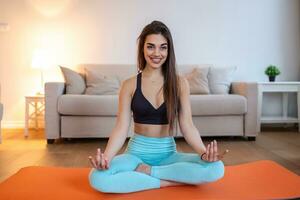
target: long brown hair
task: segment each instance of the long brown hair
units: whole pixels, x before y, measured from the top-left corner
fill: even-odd
[[[144,52],[143,50],[145,41],[147,36],[153,34],[160,34],[166,38],[168,45],[168,53],[167,58],[162,67],[162,71],[164,78],[163,93],[167,108],[167,113],[171,136],[174,132],[174,128],[177,128],[177,118],[179,111],[180,107],[179,90],[180,92],[178,77],[176,70],[176,61],[174,49],[173,40],[170,32],[167,26],[163,23],[159,21],[154,21],[145,26],[138,38],[138,47],[137,58],[138,70],[141,71],[146,67],[146,61],[144,56]]]

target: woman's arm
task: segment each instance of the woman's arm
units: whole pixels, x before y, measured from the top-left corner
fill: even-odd
[[[194,151],[201,155],[206,152],[206,148],[204,144],[203,143],[198,130],[197,129],[194,125],[192,119],[190,100],[189,95],[190,97],[190,90],[188,81],[183,77],[180,77],[180,98],[181,108],[179,114],[179,124],[181,132],[183,135],[188,144],[192,147]]]
[[[130,83],[130,79],[124,81],[122,85],[119,93],[119,97],[118,112],[117,117],[116,124],[111,133],[109,139],[108,143],[105,150],[104,155],[108,160],[110,162],[111,160],[118,152],[122,147],[127,137],[128,131],[130,126],[131,118],[131,107],[130,109],[131,101],[132,97],[131,96],[132,87]]]

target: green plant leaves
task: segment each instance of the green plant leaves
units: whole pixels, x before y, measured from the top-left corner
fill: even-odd
[[[269,65],[265,70],[265,74],[269,76],[276,76],[280,74],[281,73],[277,66],[273,65]]]

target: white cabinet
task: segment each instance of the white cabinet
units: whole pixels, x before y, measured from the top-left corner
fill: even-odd
[[[257,131],[260,132],[261,128],[261,123],[298,123],[299,131],[300,133],[300,82],[259,82],[258,85],[258,118],[257,116],[258,124]],[[266,117],[262,116],[262,105],[263,97],[264,93],[273,93],[282,93],[282,109],[283,111],[282,116]],[[297,109],[298,117],[292,117],[288,116],[288,94],[292,92],[297,94]]]

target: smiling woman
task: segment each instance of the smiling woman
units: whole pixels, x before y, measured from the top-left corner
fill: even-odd
[[[189,97],[189,86],[186,79],[177,75],[175,55],[171,33],[166,25],[158,21],[153,21],[144,28],[138,39],[138,74],[124,81],[119,94],[119,106],[116,125],[112,131],[104,153],[98,148],[95,158],[89,157],[91,163],[94,168],[90,173],[89,178],[91,186],[98,191],[113,193],[126,193],[184,184],[190,184],[194,185],[216,181],[224,176],[224,166],[221,160],[224,154],[219,154],[216,140],[212,142],[205,148],[199,133],[192,122],[191,107]],[[176,144],[173,135],[178,121],[183,136],[196,153],[179,153],[176,149]],[[134,136],[130,138],[125,153],[120,155],[116,155],[125,142],[130,125],[132,114],[134,121]]]
[[[179,83],[179,78],[176,71],[176,63],[175,52],[171,33],[166,25],[161,22],[157,21],[153,21],[152,23],[144,27],[144,28],[138,39],[138,69],[143,72],[144,77],[146,77],[142,84],[144,87],[141,89],[145,95],[151,97],[158,102],[165,101],[167,111],[165,111],[168,117],[169,124],[168,128],[164,127],[164,133],[161,132],[160,135],[169,135],[169,131],[172,135],[176,124],[176,117],[180,108],[179,97],[180,84]],[[159,80],[160,77],[162,84],[158,91],[154,89],[152,84],[148,84],[149,80]],[[152,128],[142,131],[149,133],[153,133]],[[158,95],[161,88],[162,90],[162,95]],[[144,90],[143,88],[151,88],[150,90]],[[155,105],[161,105],[159,102]],[[150,93],[147,95],[147,91]]]

